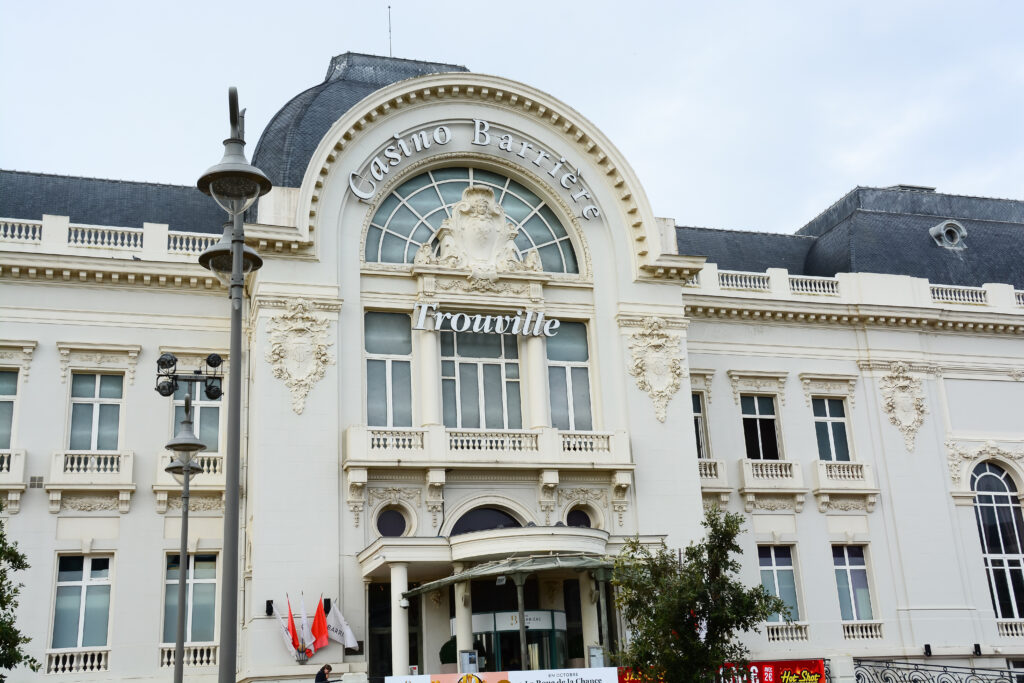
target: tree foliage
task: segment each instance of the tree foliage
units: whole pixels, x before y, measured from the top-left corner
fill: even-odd
[[[742,528],[743,516],[712,508],[707,511],[703,524],[707,532],[704,540],[687,548],[681,559],[664,545],[652,549],[635,538],[629,540],[616,560],[613,579],[617,592],[616,602],[631,630],[630,640],[617,655],[619,665],[633,668],[642,679],[664,681],[668,683],[707,683],[724,662],[745,663],[748,650],[738,639],[739,633],[753,629],[775,613],[789,614],[782,600],[769,594],[762,586],[746,587],[738,577],[740,548],[736,540]]]
[[[9,670],[19,665],[24,665],[35,671],[39,669],[39,663],[25,651],[24,646],[32,639],[20,633],[15,621],[15,613],[22,584],[13,582],[12,572],[30,568],[25,555],[19,551],[16,543],[7,541],[5,524],[0,523],[0,669]],[[0,681],[6,681],[6,675],[0,672]],[[0,512],[4,508],[0,502]]]

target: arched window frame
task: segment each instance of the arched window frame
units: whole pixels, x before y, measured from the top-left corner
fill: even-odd
[[[985,569],[994,611],[999,619],[1024,620],[1024,514],[1022,510],[1017,485],[1008,469],[989,459],[976,464],[971,470],[970,487],[974,495],[974,510]],[[985,484],[990,485],[984,490],[978,489]]]
[[[419,175],[449,168],[471,168],[501,175],[521,185],[541,199],[558,220],[567,234],[567,242],[574,251],[578,272],[543,271],[546,277],[553,280],[577,282],[583,284],[592,284],[592,264],[588,245],[582,233],[580,222],[569,205],[558,196],[549,192],[543,179],[513,164],[503,162],[500,158],[480,154],[469,153],[443,159],[433,158],[425,159],[404,169],[402,173],[393,177],[386,185],[379,186],[379,191],[369,203],[370,207],[362,226],[359,256],[361,267],[369,271],[408,271],[412,266],[411,261],[404,262],[370,261],[366,259],[367,245],[375,216],[386,198],[405,183]]]

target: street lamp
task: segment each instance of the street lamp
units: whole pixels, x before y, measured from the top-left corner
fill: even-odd
[[[243,213],[261,196],[270,191],[272,185],[266,175],[247,161],[244,152],[244,111],[239,111],[236,87],[229,89],[229,111],[231,136],[224,141],[225,151],[221,162],[207,170],[197,182],[198,189],[213,198],[229,215],[231,220],[219,242],[205,250],[199,257],[199,263],[219,276],[229,275],[230,323],[230,372],[227,449],[225,459],[225,496],[222,600],[220,627],[220,642],[219,683],[234,683],[237,652],[238,545],[239,523],[239,486],[241,383],[241,315],[245,274],[261,268],[262,260],[256,252],[244,244]]]
[[[185,398],[184,415],[176,436],[164,446],[176,454],[175,458],[164,470],[169,473],[182,485],[182,514],[179,556],[177,606],[176,643],[174,666],[174,683],[183,683],[183,674],[186,610],[186,575],[189,564],[187,552],[190,480],[197,474],[202,472],[203,468],[192,460],[195,454],[206,449],[205,445],[194,433],[192,415],[191,396],[189,391]]]

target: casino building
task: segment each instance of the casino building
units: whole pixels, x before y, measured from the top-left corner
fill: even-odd
[[[265,261],[246,283],[243,395],[193,396],[203,471],[193,480],[188,545],[186,679],[216,679],[223,548],[239,544],[238,681],[305,679],[324,662],[351,682],[410,670],[441,672],[455,650],[478,649],[483,670],[578,667],[629,634],[614,609],[609,563],[629,536],[680,548],[700,536],[703,508],[715,504],[746,515],[742,577],[784,598],[792,613],[746,636],[754,659],[826,658],[832,679],[871,681],[885,665],[903,679],[912,664],[972,668],[983,678],[1024,663],[1024,418],[1024,201],[957,196],[922,187],[856,188],[791,235],[687,227],[657,216],[625,157],[582,114],[531,86],[449,65],[347,53],[332,59],[325,80],[284,104],[256,143],[251,159],[275,185],[246,216],[246,239]],[[158,356],[173,352],[184,369],[228,351],[227,289],[195,257],[219,237],[225,213],[194,188],[0,170],[0,485],[7,533],[28,556],[18,622],[43,670],[13,672],[11,680],[167,680],[173,660],[181,507],[180,487],[164,470],[186,389],[167,399],[153,391]],[[331,644],[300,666],[284,647],[268,601],[284,611],[287,594],[296,613],[303,595],[310,614],[321,594],[348,619],[361,647]],[[242,401],[241,524],[236,538],[223,538],[225,404]],[[520,657],[519,606],[524,608],[528,662]]]

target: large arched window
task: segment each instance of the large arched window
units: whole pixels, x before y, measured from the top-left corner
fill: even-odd
[[[368,228],[365,245],[365,262],[412,263],[420,246],[431,241],[444,220],[450,216],[452,206],[462,199],[463,190],[472,185],[486,186],[494,191],[495,198],[505,211],[506,218],[518,228],[515,244],[522,258],[529,250],[537,249],[544,272],[579,273],[575,252],[567,232],[559,220],[542,199],[519,183],[496,173],[474,168],[450,167],[430,170],[409,179],[383,198]]]
[[[975,509],[988,581],[997,618],[1006,619],[1024,619],[1024,535],[1024,521],[1015,485],[1006,471],[991,462],[982,462],[972,471],[971,487],[975,494]]]
[[[451,536],[478,531],[507,528],[518,528],[522,526],[520,522],[503,510],[490,507],[479,507],[468,512],[458,519],[451,532]]]

